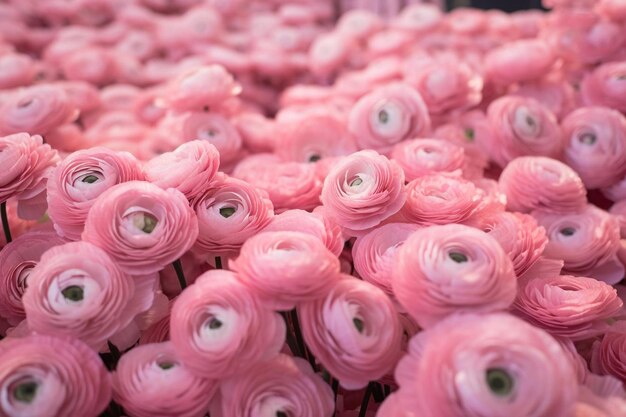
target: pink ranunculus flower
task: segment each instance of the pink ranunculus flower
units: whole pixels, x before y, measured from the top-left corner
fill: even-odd
[[[25,54],[13,53],[8,53],[0,56],[0,89],[4,90],[28,85],[32,83],[36,76],[37,68],[34,59]]]
[[[463,173],[470,163],[467,159],[464,148],[450,141],[438,139],[412,139],[400,143],[394,146],[391,155],[391,159],[395,161],[402,167],[407,181],[412,181],[417,178],[433,173],[442,172],[452,173],[457,171]]]
[[[279,314],[262,306],[254,290],[247,288],[235,273],[223,270],[214,270],[205,273],[176,299],[170,317],[170,337],[181,362],[194,374],[211,379],[220,379],[239,373],[246,373],[254,363],[268,360],[277,355],[285,342],[285,323]]]
[[[403,10],[391,21],[391,25],[396,28],[417,34],[423,34],[438,27],[442,23],[444,16],[440,7],[434,4],[416,2],[416,3],[405,6]]]
[[[592,353],[590,365],[592,371],[604,375],[611,375],[617,378],[624,383],[626,380],[626,327],[623,321],[619,321],[608,328],[601,339],[594,342],[592,349]]]
[[[170,83],[162,98],[166,106],[179,112],[192,111],[200,111],[219,108],[226,100],[237,95],[241,92],[241,86],[236,83],[232,75],[221,65],[214,64],[195,68],[183,73],[173,80]]]
[[[239,279],[261,297],[266,304],[277,310],[288,310],[292,308],[298,303],[323,296],[337,282],[339,271],[339,260],[334,254],[330,252],[319,238],[303,232],[280,231],[260,233],[248,239],[242,247],[239,257],[231,263],[232,270],[238,273]]]
[[[499,180],[500,188],[507,198],[507,208],[512,211],[517,211],[527,213],[536,209],[559,213],[569,213],[579,211],[587,204],[586,189],[581,179],[573,169],[561,162],[554,159],[537,156],[527,156],[514,159],[504,168]]]
[[[538,225],[537,221],[531,216],[527,214],[504,212],[496,214],[488,220],[484,230],[497,240],[512,261],[517,278],[522,276],[539,260],[545,249],[548,243],[548,239],[545,229]]]
[[[28,279],[28,286],[23,297],[23,302],[29,327],[36,332],[44,334],[60,334],[76,337],[98,350],[107,339],[128,325],[136,315],[150,308],[153,300],[156,281],[153,276],[137,277],[133,278],[122,271],[114,261],[105,251],[87,242],[73,242],[51,248],[43,254],[39,263],[32,269]]]
[[[122,355],[112,376],[113,392],[113,398],[131,417],[147,417],[173,415],[184,417],[202,417],[206,414],[213,396],[217,389],[217,383],[211,378],[205,378],[194,375],[185,367],[171,342],[164,342],[139,346]]]
[[[609,187],[602,189],[602,192],[606,197],[615,202],[619,201],[626,198],[626,175],[620,181]]]
[[[1,287],[0,294],[0,316],[4,318],[12,325],[16,325],[26,318],[22,301],[22,297],[28,285],[28,278],[34,267],[39,261],[43,253],[52,247],[60,245],[64,242],[56,234],[48,232],[30,232],[19,237],[8,244],[0,250],[0,283]]]
[[[175,188],[182,192],[189,200],[193,200],[206,190],[218,171],[220,158],[219,153],[215,146],[206,141],[196,140],[182,145],[172,152],[165,153],[154,158],[144,165],[146,179],[164,189]]]
[[[180,191],[173,189],[163,190],[149,182],[131,181],[114,186],[103,193],[94,203],[88,214],[82,238],[103,248],[125,272],[137,275],[157,272],[180,257],[192,247],[198,235],[198,223],[195,213],[190,207],[185,197]]]
[[[4,416],[16,417],[27,416],[39,416],[62,417],[76,416],[95,417],[105,410],[111,398],[111,382],[110,377],[102,361],[96,352],[75,338],[32,335],[24,337],[4,339],[0,344],[0,360],[3,365],[0,374],[0,390],[2,397],[0,404],[0,413]]]
[[[544,331],[508,314],[497,313],[486,315],[455,315],[414,337],[410,343],[408,355],[401,360],[396,369],[396,378],[401,388],[391,399],[398,403],[394,408],[406,414],[377,414],[381,417],[408,417],[412,415],[423,417],[490,416],[502,415],[544,417],[566,417],[572,415],[577,394],[577,380],[571,363],[559,343]]]
[[[453,174],[441,174],[436,173],[420,177],[412,181],[406,186],[407,194],[406,201],[400,213],[402,220],[407,222],[426,225],[470,222],[479,215],[486,206],[486,193],[480,188],[470,181]]]
[[[365,387],[370,380],[377,380],[393,369],[401,354],[402,331],[396,310],[388,296],[376,286],[350,276],[343,276],[324,298],[302,303],[298,308],[304,340],[315,356],[329,373],[339,380],[341,386],[352,390]]]
[[[513,88],[510,92],[511,94],[523,97],[532,98],[540,102],[560,120],[577,107],[576,92],[573,86],[565,80],[555,79],[543,79],[539,81],[524,83]]]
[[[319,35],[313,41],[307,57],[307,65],[312,74],[322,78],[327,78],[337,73],[350,62],[350,55],[358,45],[349,37],[338,32],[334,31]]]
[[[592,277],[606,282],[612,285],[618,283],[624,277],[624,266],[617,260],[617,252],[620,247],[620,228],[618,220],[606,212],[592,205],[587,205],[577,212],[569,214],[553,213],[541,210],[531,213],[546,230],[549,242],[543,255],[549,258],[560,259],[564,261],[564,272],[571,275]]]
[[[38,219],[45,211],[45,199],[46,183],[51,170],[58,162],[59,158],[57,152],[48,145],[43,143],[41,136],[31,136],[26,133],[19,133],[0,138],[0,164],[3,168],[0,174],[0,202],[5,202],[10,198],[15,197],[19,200],[18,207],[18,213],[19,217],[30,220]]]
[[[342,234],[341,228],[324,214],[322,210],[315,210],[311,213],[300,209],[296,209],[286,211],[272,218],[270,222],[262,231],[292,231],[301,232],[318,237],[330,252],[339,257],[344,248],[344,240]]]
[[[449,224],[424,228],[413,233],[398,251],[393,271],[392,285],[396,298],[405,310],[423,327],[431,327],[447,316],[456,312],[490,312],[507,309],[513,302],[516,294],[517,282],[512,263],[496,239],[481,231],[464,225]]]
[[[515,83],[535,80],[541,78],[553,68],[557,61],[557,55],[548,43],[540,39],[525,39],[506,43],[499,47],[492,50],[486,55],[484,63],[484,70],[488,80],[497,84],[507,85]]]
[[[557,122],[555,115],[539,102],[531,98],[512,96],[504,96],[492,102],[488,108],[488,115],[491,131],[487,136],[485,146],[492,159],[499,165],[503,167],[516,157],[528,155],[545,156],[555,158],[559,158],[562,153],[564,146],[561,129]]]
[[[581,87],[581,92],[584,103],[589,106],[605,106],[624,113],[626,112],[626,60],[619,62],[612,62],[601,65],[585,75]]]
[[[34,135],[43,135],[62,125],[75,119],[78,113],[73,101],[69,98],[62,87],[49,84],[41,84],[16,91],[0,104],[0,135],[6,135],[24,132]]]
[[[618,111],[603,107],[584,107],[576,110],[568,115],[563,121],[562,126],[567,143],[565,151],[565,160],[579,175],[588,188],[602,188],[612,186],[626,176],[626,118]]]
[[[266,194],[245,182],[219,173],[211,185],[192,201],[192,207],[195,211],[198,220],[199,234],[193,248],[194,253],[200,256],[235,255],[245,241],[265,228],[273,218],[274,214],[273,205]]]
[[[542,328],[554,336],[563,337],[575,341],[588,339],[603,334],[609,327],[608,321],[617,316],[621,312],[622,302],[618,296],[616,290],[609,285],[593,278],[577,277],[566,275],[556,275],[549,278],[538,278],[522,279],[519,286],[518,293],[514,306],[515,312],[530,323],[537,327]]]
[[[131,181],[144,179],[144,174],[139,162],[130,153],[113,151],[103,147],[96,147],[72,153],[67,157],[53,170],[47,183],[48,213],[58,234],[66,239],[79,240],[89,211],[99,195],[116,184]]]
[[[413,232],[420,228],[418,225],[407,223],[389,223],[374,229],[363,236],[357,238],[352,249],[354,268],[360,277],[364,280],[376,286],[385,292],[391,299],[396,300],[392,288],[393,273],[392,272],[396,255],[399,249]]]
[[[342,159],[333,167],[324,182],[321,198],[326,214],[344,228],[359,232],[372,228],[399,211],[406,199],[404,187],[404,173],[399,165],[374,151],[367,150],[358,152]]]
[[[273,359],[256,365],[250,368],[244,373],[225,380],[221,383],[219,395],[211,406],[210,412],[213,417],[247,417],[252,415],[269,416],[331,417],[335,407],[332,390],[320,376],[316,375],[307,362],[299,358],[294,358],[284,355],[279,355]]]
[[[383,153],[390,151],[393,146],[403,140],[415,137],[425,136],[429,133],[431,126],[428,110],[421,96],[411,85],[397,83],[381,87],[361,98],[354,106],[350,112],[348,124],[348,128],[357,141],[357,145],[362,149],[372,149]]]
[[[370,10],[356,9],[353,10],[345,11],[338,20],[336,30],[340,33],[350,38],[362,41],[365,40],[384,28],[384,20],[374,12]]]

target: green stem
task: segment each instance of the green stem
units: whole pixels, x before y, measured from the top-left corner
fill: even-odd
[[[173,266],[176,272],[177,277],[182,291],[183,290],[187,287],[187,284],[185,278],[181,261],[179,259],[173,262]]]
[[[373,385],[373,383],[369,383],[367,387],[364,395],[362,401],[359,413],[359,417],[365,417],[369,403],[370,397],[372,393]]]
[[[220,256],[216,256],[218,257],[215,257],[215,261],[216,269],[223,269],[221,257]]]
[[[6,202],[2,202],[1,204],[0,202],[0,215],[2,222],[2,227],[4,232],[5,240],[6,238],[6,243],[10,243],[12,240],[9,223],[8,219],[6,206]]]

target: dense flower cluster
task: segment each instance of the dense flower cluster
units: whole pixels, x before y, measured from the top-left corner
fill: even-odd
[[[626,3],[622,0],[543,0],[550,11],[499,12],[460,8],[445,14],[437,1],[365,0],[4,0],[0,8],[0,416],[21,417],[625,417],[626,408]]]

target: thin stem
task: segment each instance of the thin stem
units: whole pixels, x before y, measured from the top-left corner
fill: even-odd
[[[6,206],[6,202],[2,202],[4,203],[0,203],[0,215],[2,222],[2,226],[4,233],[6,243],[10,243],[12,240],[9,223],[8,219]]]
[[[379,383],[371,383],[373,386],[372,392],[374,399],[376,403],[381,403],[384,399],[385,397],[383,392],[382,385]]]
[[[181,261],[179,259],[173,262],[173,266],[176,272],[177,277],[182,291],[183,290],[187,287],[187,284],[185,278]]]
[[[221,257],[220,256],[216,256],[218,257],[215,257],[215,261],[216,269],[223,269]]]
[[[385,398],[389,396],[391,392],[391,388],[390,385],[386,384],[384,386],[384,392]]]
[[[298,345],[292,333],[291,328],[289,321],[288,313],[284,312],[279,313],[282,315],[286,325],[286,340],[289,347],[292,352],[295,356],[303,357],[303,356],[298,347]]]
[[[363,397],[358,417],[365,417],[369,403],[370,395],[371,397],[373,387],[373,383],[370,382],[367,387]]]
[[[297,310],[294,308],[291,312],[291,317],[294,328],[296,339],[304,354],[306,359],[308,360],[313,369],[313,370],[317,371],[314,355],[308,349],[304,340],[299,323],[299,319],[298,317]]]

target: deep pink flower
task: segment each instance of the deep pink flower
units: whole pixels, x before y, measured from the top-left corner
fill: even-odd
[[[56,417],[69,416],[95,417],[105,410],[111,398],[111,382],[110,377],[102,361],[96,352],[77,339],[37,335],[20,338],[7,338],[0,343],[0,360],[3,365],[0,375],[0,390],[3,394],[0,404],[0,414],[8,416],[52,416]]]
[[[626,382],[626,328],[622,320],[607,329],[602,338],[594,343],[592,350],[592,355],[590,365],[592,371],[601,374],[614,376],[623,382]]]
[[[198,222],[194,212],[190,207],[184,195],[176,189],[163,190],[151,183],[136,181],[131,181],[114,186],[103,193],[95,202],[89,212],[82,238],[103,248],[119,265],[125,271],[132,274],[145,274],[157,272],[189,250],[198,236]]]
[[[626,112],[626,61],[618,62],[605,63],[585,75],[581,87],[582,98],[586,105],[593,106],[605,106],[621,112]]]
[[[392,284],[395,297],[409,314],[423,327],[431,327],[447,316],[456,312],[490,312],[507,309],[513,302],[516,293],[517,282],[511,261],[497,241],[482,231],[463,225],[450,224],[441,226],[432,226],[418,230],[412,234],[398,250],[393,270]]]

